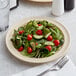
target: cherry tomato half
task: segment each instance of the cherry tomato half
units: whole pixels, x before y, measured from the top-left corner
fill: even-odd
[[[61,43],[59,42],[61,41],[57,40],[52,41],[54,42],[55,46],[57,46]]]
[[[24,51],[22,50],[24,49],[22,45],[18,50],[19,52]]]
[[[42,30],[37,30],[36,33],[38,35],[42,35]]]
[[[38,26],[42,26],[42,24],[38,24]]]
[[[48,41],[52,41],[53,39],[53,38],[50,34],[47,38]]]
[[[52,47],[49,45],[44,48],[49,49],[47,50],[51,51]]]
[[[32,49],[33,48],[29,47],[28,46],[27,51],[29,54],[32,53]]]
[[[19,31],[19,34],[23,34],[24,32],[24,30]]]
[[[32,38],[32,35],[29,34],[27,37],[27,39],[29,42]]]
[[[36,44],[37,45],[38,45],[37,41]]]

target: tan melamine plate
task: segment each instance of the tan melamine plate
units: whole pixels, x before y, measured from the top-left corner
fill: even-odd
[[[54,0],[30,0],[28,1],[39,2],[52,2]]]
[[[67,52],[70,44],[70,36],[68,30],[64,27],[65,26],[60,23],[50,18],[46,17],[33,17],[31,18],[26,18],[24,19],[20,22],[16,24],[10,28],[9,29],[6,36],[6,45],[10,53],[17,58],[23,61],[29,62],[32,63],[43,63],[55,60],[59,58],[64,56],[64,54],[65,56]],[[17,51],[12,44],[11,40],[10,40],[14,32],[14,29],[19,29],[17,28],[24,25],[29,21],[31,20],[47,20],[47,21],[52,23],[59,27],[62,31],[64,35],[64,39],[65,39],[63,47],[57,52],[53,55],[49,57],[43,58],[30,58],[26,56],[21,55],[20,52]]]

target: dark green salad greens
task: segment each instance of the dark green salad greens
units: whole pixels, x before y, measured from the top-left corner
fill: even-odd
[[[12,42],[14,46],[22,55],[35,58],[42,58],[51,56],[57,52],[62,46],[64,43],[64,36],[61,30],[55,25],[45,20],[41,21],[31,20],[33,21],[30,21],[26,24],[23,26],[18,28],[18,30],[14,30],[14,33],[11,39]]]

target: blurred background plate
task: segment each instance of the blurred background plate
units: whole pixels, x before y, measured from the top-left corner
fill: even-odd
[[[52,2],[54,0],[30,0],[28,1],[40,2]]]

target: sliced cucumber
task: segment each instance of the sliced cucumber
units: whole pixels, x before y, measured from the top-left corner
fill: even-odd
[[[43,37],[43,35],[34,35],[32,36],[36,39],[42,39]]]
[[[41,30],[43,29],[43,25],[41,26],[40,26],[36,29]]]
[[[45,36],[46,39],[51,33],[51,32],[47,34]]]
[[[46,45],[54,45],[54,43],[49,41],[47,41],[43,44]]]

